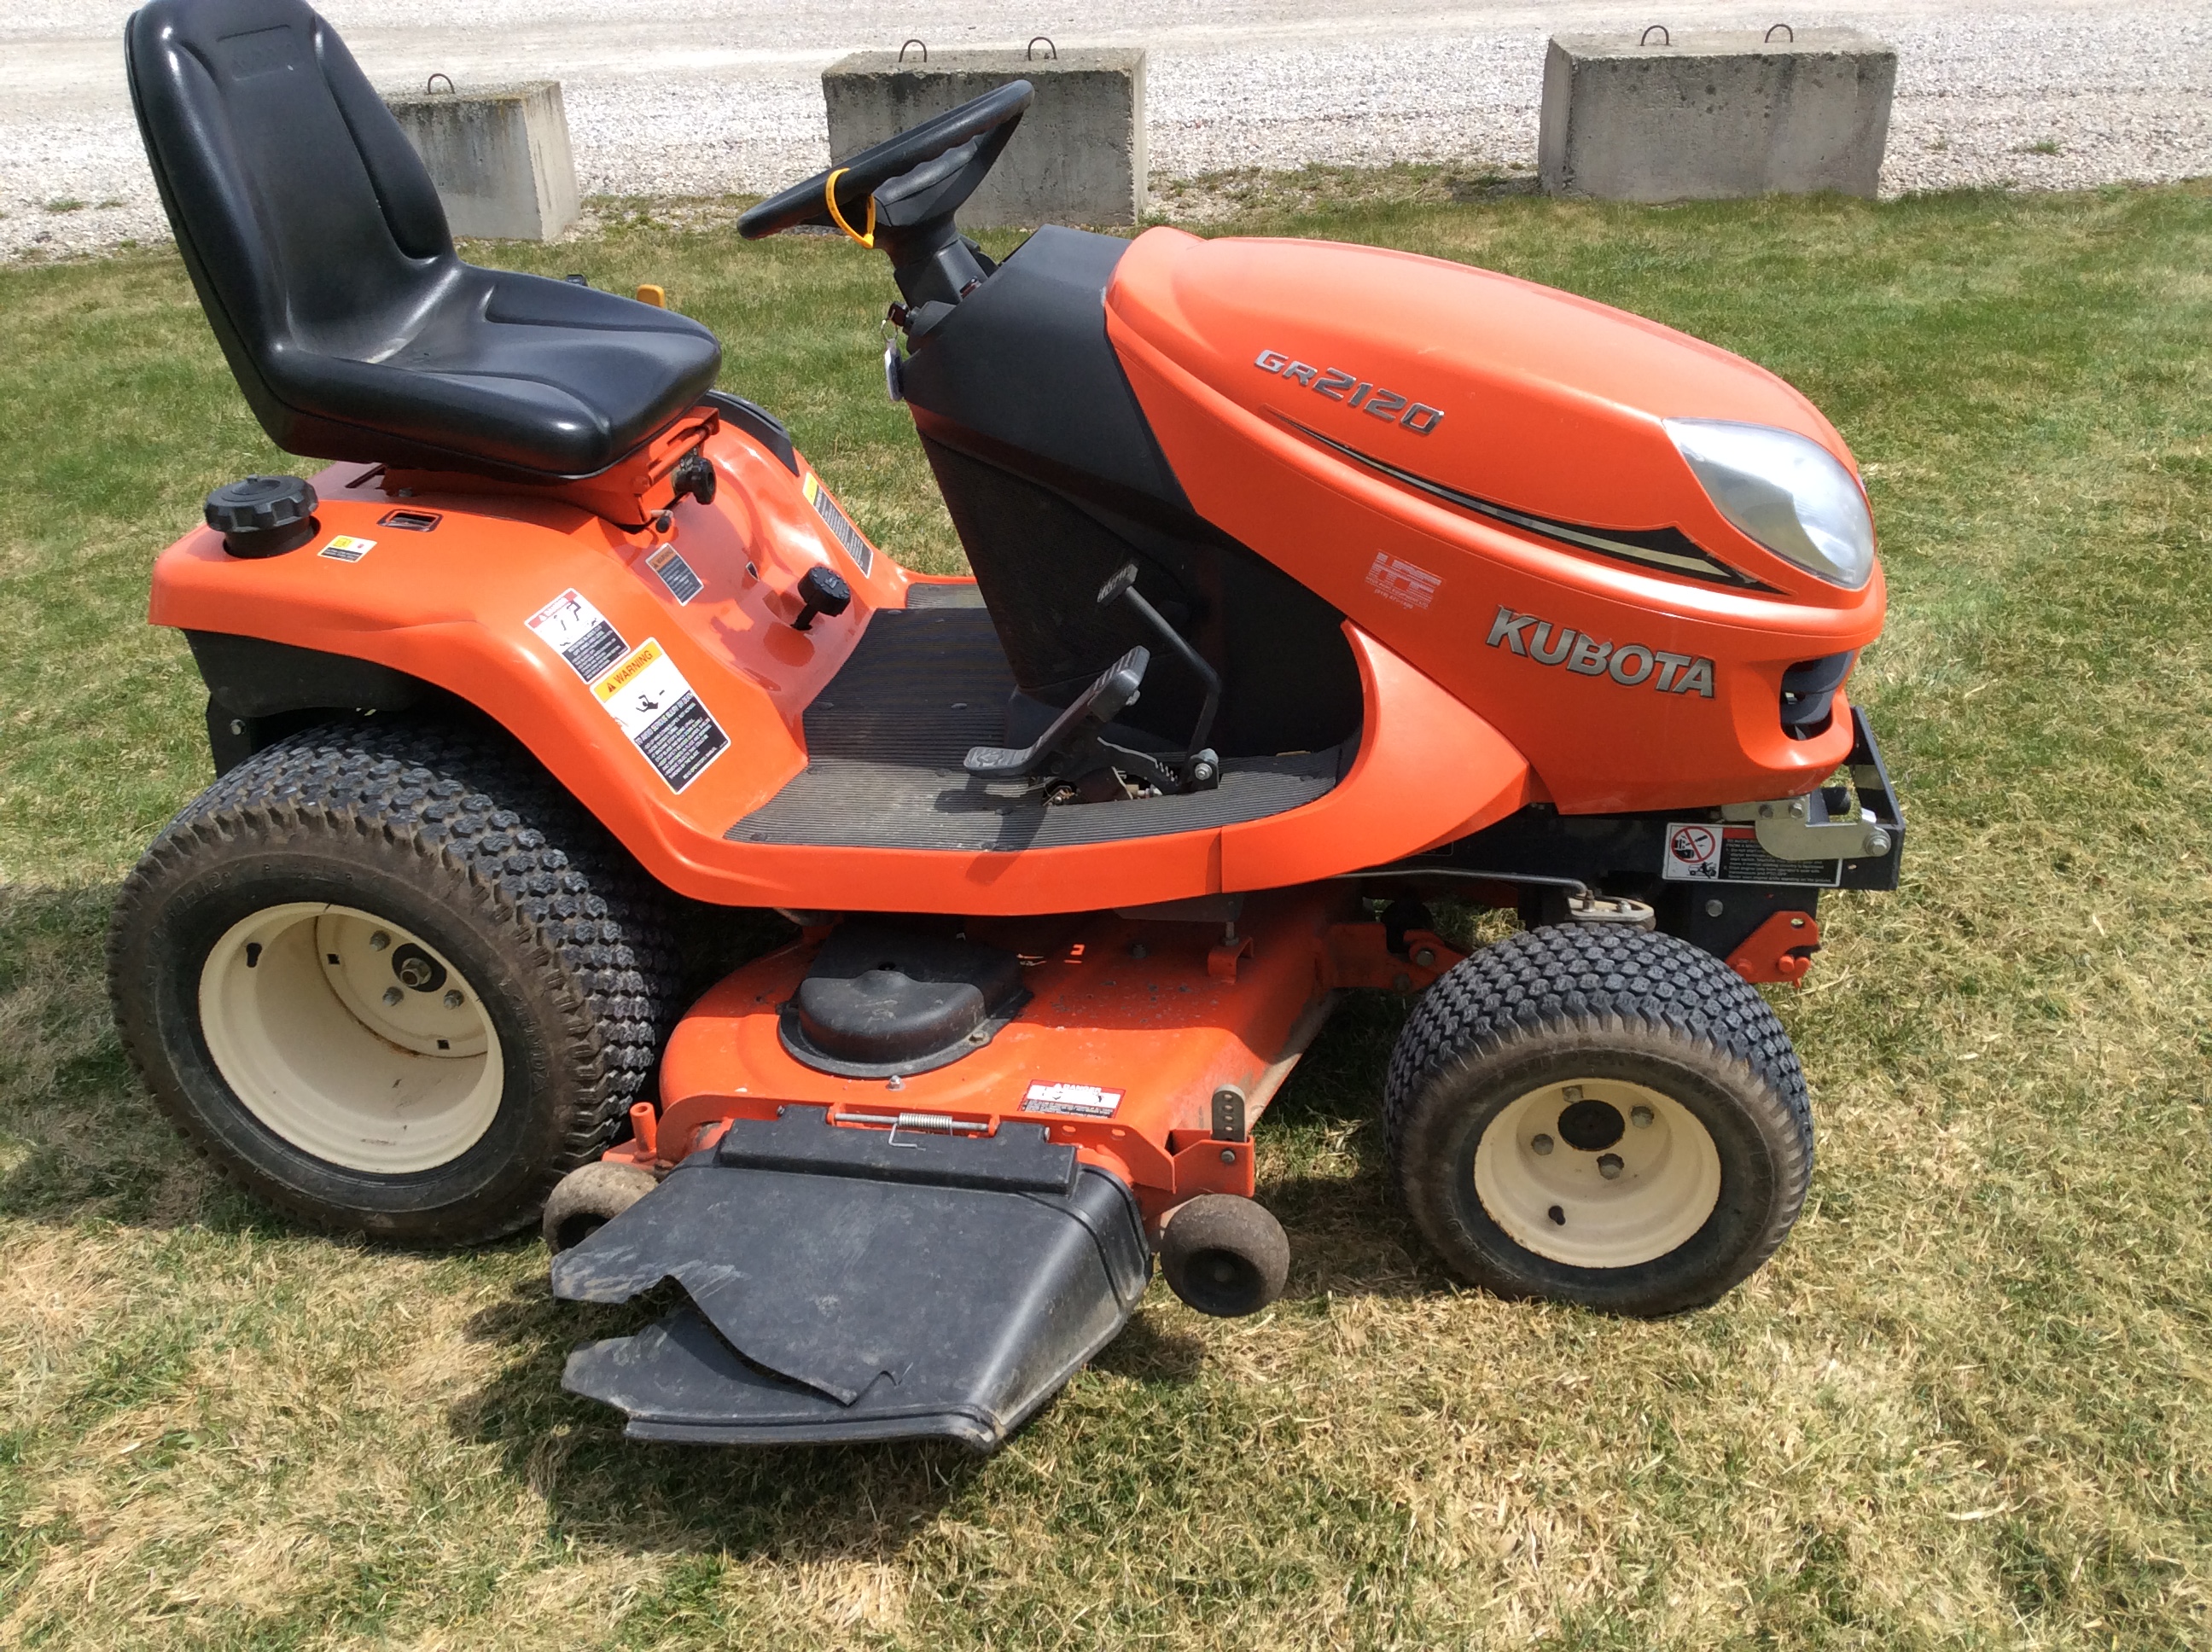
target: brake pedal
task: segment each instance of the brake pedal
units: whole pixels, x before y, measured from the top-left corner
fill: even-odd
[[[1070,744],[1087,720],[1104,726],[1136,699],[1150,659],[1149,650],[1140,646],[1132,648],[1111,665],[1030,745],[1021,749],[980,746],[971,748],[963,758],[963,768],[971,774],[991,778],[1024,777],[1036,773],[1045,761]]]

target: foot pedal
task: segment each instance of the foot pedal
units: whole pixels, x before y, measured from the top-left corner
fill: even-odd
[[[992,1451],[1118,1333],[1148,1281],[1152,1260],[1135,1198],[1116,1177],[1079,1163],[1073,1146],[1051,1144],[1046,1127],[1006,1123],[987,1139],[833,1126],[822,1108],[793,1107],[775,1121],[734,1123],[718,1148],[688,1158],[661,1185],[553,1263],[553,1294],[566,1300],[620,1303],[673,1278],[690,1302],[638,1334],[584,1345],[569,1356],[562,1386],[623,1411],[630,1438],[753,1445],[944,1436]]]
[[[1021,749],[977,746],[967,752],[963,766],[968,773],[986,777],[1024,777],[1036,772],[1046,760],[1069,744],[1086,720],[1104,726],[1136,698],[1151,655],[1141,645],[1129,650],[1066,708],[1030,745]]]

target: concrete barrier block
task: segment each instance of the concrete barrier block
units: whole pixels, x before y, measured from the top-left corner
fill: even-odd
[[[1853,28],[1806,28],[1787,41],[1749,31],[1685,32],[1647,46],[1632,35],[1561,34],[1551,39],[1545,75],[1540,143],[1540,179],[1547,193],[1648,202],[1834,191],[1870,197],[1876,192],[1897,71],[1895,48]]]
[[[456,236],[541,240],[555,238],[580,216],[579,193],[560,83],[550,80],[465,93],[386,94],[384,100],[426,165]]]
[[[1140,49],[1072,49],[1030,60],[1020,51],[938,52],[926,63],[886,52],[854,53],[824,70],[823,81],[833,164],[841,164],[866,148],[1010,81],[1027,78],[1035,88],[1035,99],[993,172],[958,214],[963,227],[1033,226],[1049,221],[1106,226],[1133,223],[1145,211],[1148,167],[1145,100],[1146,53]]]

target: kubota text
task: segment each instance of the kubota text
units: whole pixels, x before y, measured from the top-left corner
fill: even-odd
[[[1556,628],[1553,623],[1501,604],[1486,641],[1547,665],[1565,665],[1569,671],[1592,677],[1607,677],[1621,686],[1634,687],[1648,682],[1658,691],[1714,697],[1714,661],[1710,658],[1688,656],[1657,650],[1639,643],[1620,645],[1600,641],[1572,629]]]

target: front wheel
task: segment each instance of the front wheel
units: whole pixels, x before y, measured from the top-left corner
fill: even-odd
[[[1632,1315],[1658,1315],[1708,1304],[1754,1271],[1782,1242],[1802,1206],[1812,1165],[1812,1127],[1802,1073],[1784,1030],[1759,993],[1708,954],[1674,938],[1608,926],[1569,925],[1524,932],[1463,961],[1428,991],[1409,1020],[1393,1056],[1386,1101],[1386,1133],[1404,1198],[1423,1233],[1455,1273],[1505,1296],[1553,1298]]]
[[[110,932],[110,982],[124,1042],[156,1102],[189,1140],[227,1174],[287,1215],[322,1227],[417,1243],[461,1243],[496,1236],[533,1220],[559,1177],[605,1147],[642,1086],[674,1007],[673,959],[659,892],[591,818],[503,736],[490,728],[379,718],[312,729],[277,743],[225,774],[163,830],[125,885]]]

